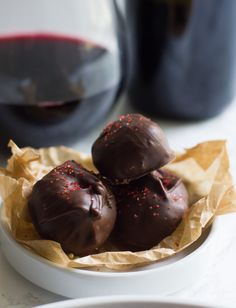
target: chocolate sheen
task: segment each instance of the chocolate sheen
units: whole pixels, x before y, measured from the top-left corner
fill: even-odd
[[[166,164],[175,157],[168,144],[166,137],[160,127],[155,123],[149,119],[139,114],[128,114],[120,116],[119,120],[113,122],[106,126],[102,133],[94,143],[92,149],[92,156],[94,164],[102,175],[117,183],[127,183],[131,180],[139,178],[152,171],[158,169]]]
[[[34,185],[33,190],[28,200],[29,211],[36,229],[42,238],[56,241],[60,243],[65,252],[81,256],[93,253],[106,241],[112,230],[116,217],[116,210],[114,196],[106,186],[100,181],[96,175],[86,170],[74,161],[68,161],[63,164],[55,168]]]
[[[159,170],[160,171],[154,171],[146,176],[131,182],[125,185],[114,185],[112,189],[115,195],[117,203],[117,218],[114,233],[114,237],[117,243],[120,248],[127,249],[135,251],[149,249],[158,244],[163,239],[174,232],[188,208],[188,195],[185,186],[179,178],[168,172]]]

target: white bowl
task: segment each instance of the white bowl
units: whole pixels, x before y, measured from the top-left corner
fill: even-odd
[[[167,295],[178,291],[192,284],[199,279],[202,275],[207,273],[209,267],[213,260],[215,243],[217,242],[220,234],[220,224],[216,220],[210,229],[196,242],[188,248],[172,257],[157,263],[130,271],[124,272],[108,272],[74,269],[69,269],[58,266],[51,262],[37,255],[25,248],[14,240],[3,217],[3,212],[0,208],[0,238],[2,250],[6,258],[15,270],[33,283],[49,291],[71,298],[112,295]]]
[[[106,308],[153,308],[217,308],[216,304],[214,306],[208,303],[188,301],[179,299],[169,298],[162,298],[150,296],[107,296],[105,297],[97,297],[91,298],[70,300],[39,306],[37,307],[44,308]]]

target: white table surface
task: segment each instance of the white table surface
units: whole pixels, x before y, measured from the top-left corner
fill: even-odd
[[[171,296],[174,296],[188,299],[206,301],[222,305],[222,307],[236,307],[236,213],[222,217],[223,223],[222,238],[218,246],[213,264],[209,269],[207,273],[204,273],[202,278],[193,285]],[[161,121],[158,122],[166,133],[170,144],[175,150],[180,150],[185,147],[189,147],[206,140],[215,139],[227,139],[229,152],[231,161],[231,169],[235,180],[236,178],[236,99],[227,110],[221,115],[213,119],[202,122],[185,123]],[[64,298],[46,291],[32,284],[18,274],[7,262],[2,253],[0,245],[0,308],[7,307],[31,307],[42,304],[63,300]],[[102,127],[98,128],[83,140],[73,145],[73,147],[89,154],[92,143]],[[126,104],[124,99],[116,108],[109,120],[113,119],[116,114],[135,111],[131,107]]]

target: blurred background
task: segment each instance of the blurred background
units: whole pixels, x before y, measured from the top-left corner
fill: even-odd
[[[2,154],[7,147],[8,140],[12,139],[20,146],[31,146],[38,147],[56,145],[67,145],[89,154],[91,145],[104,125],[122,113],[133,112],[140,112],[157,121],[165,131],[172,147],[178,150],[208,139],[228,139],[231,157],[235,156],[236,140],[235,116],[236,108],[235,99],[236,79],[236,0],[92,0],[50,1],[11,0],[1,1],[0,20],[0,144]]]
[[[4,164],[8,156],[7,147],[9,139],[13,139],[18,146],[45,147],[59,145],[65,145],[89,154],[92,144],[106,124],[124,113],[139,112],[155,120],[164,130],[172,148],[178,152],[204,141],[214,139],[227,139],[232,175],[236,180],[236,100],[235,96],[236,84],[236,0],[51,0],[34,1],[30,0],[0,0],[0,164]],[[218,263],[212,265],[213,269],[192,291],[183,290],[182,295],[191,298],[207,299],[222,304],[235,304],[235,276],[233,272],[235,255],[235,222],[234,217],[225,217],[225,241],[220,243],[219,248],[225,253],[219,254]],[[34,305],[45,302],[59,300],[56,296],[35,287],[16,274],[0,256],[0,266],[2,271],[1,300],[7,303],[9,298],[16,305],[15,299]],[[215,290],[214,280],[220,287]]]

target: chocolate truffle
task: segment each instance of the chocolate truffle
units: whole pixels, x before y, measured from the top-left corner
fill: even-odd
[[[102,175],[117,183],[127,183],[163,166],[173,159],[174,155],[168,144],[166,137],[160,127],[155,123],[149,119],[139,114],[128,114],[120,116],[119,120],[113,122],[107,125],[96,141],[94,143],[92,147],[92,156],[94,164]]]
[[[175,230],[188,208],[188,195],[185,186],[179,178],[167,171],[154,171],[144,177],[131,182],[125,185],[114,185],[113,190],[117,203],[117,218],[114,233],[114,237],[119,247],[135,251],[149,249],[158,244],[163,239]]]
[[[81,256],[93,253],[104,243],[112,231],[116,217],[116,209],[114,196],[106,186],[100,181],[96,175],[86,170],[74,161],[68,161],[63,164],[55,168],[34,185],[33,189],[28,201],[29,211],[36,229],[42,238],[56,241],[60,243],[65,252]]]

